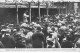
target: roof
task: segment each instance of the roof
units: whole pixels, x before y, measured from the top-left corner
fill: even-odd
[[[18,7],[19,8],[29,8],[29,2],[23,2],[19,3],[11,2],[0,2],[0,8],[16,8],[16,4]],[[64,8],[66,7],[62,4],[59,3],[61,2],[48,2],[49,8]],[[30,2],[31,4],[31,8],[38,8],[38,2]],[[40,2],[40,8],[46,8],[46,4],[48,3],[44,2]],[[57,4],[59,5],[56,5]]]
[[[16,0],[0,0],[0,8],[16,8],[16,3],[18,5],[18,8],[29,8],[29,2],[31,3],[31,8],[38,8],[38,0],[18,0],[16,1]],[[39,0],[40,1],[40,8],[46,8],[46,3],[48,3],[49,6],[49,8],[65,8],[64,4],[61,4],[66,2],[67,3],[66,0]],[[58,5],[54,5],[54,3],[57,3]],[[70,0],[71,2],[75,0]],[[61,2],[61,1],[64,1],[64,2]],[[76,1],[77,2],[77,0]],[[68,0],[69,1],[69,0]]]
[[[0,8],[16,8],[16,6],[14,5],[0,5]],[[18,5],[18,8],[29,8],[28,4],[27,6],[25,5],[24,5]],[[49,8],[65,8],[67,7],[62,7],[52,6],[54,7],[50,6]],[[31,6],[31,8],[38,8],[38,6]],[[46,6],[40,6],[40,8],[46,8]]]

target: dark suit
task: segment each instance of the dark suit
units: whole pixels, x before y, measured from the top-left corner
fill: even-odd
[[[43,45],[44,41],[44,35],[42,33],[38,32],[37,32],[33,34],[32,37],[32,44],[33,48],[41,48],[45,45]],[[43,42],[43,43],[42,44],[42,42]]]
[[[0,40],[0,48],[4,48],[4,46],[2,42]]]
[[[1,40],[3,44],[5,47],[6,48],[15,48],[15,41],[13,37],[11,36],[6,35],[1,39],[3,40]]]
[[[62,43],[61,47],[64,48],[72,48],[73,46],[72,42],[71,42],[67,40],[63,42]]]

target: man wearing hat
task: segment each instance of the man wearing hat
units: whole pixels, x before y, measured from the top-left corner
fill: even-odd
[[[28,22],[28,20],[29,14],[28,16],[25,12],[23,15],[24,18],[23,19],[24,22]]]
[[[72,48],[73,46],[73,44],[71,40],[70,41],[70,37],[65,37],[62,42],[61,47],[62,48]]]
[[[41,28],[39,27],[37,27],[37,31],[32,35],[32,44],[33,48],[44,48],[44,35],[45,34],[41,33]]]
[[[6,31],[6,33],[2,39],[3,40],[1,40],[3,44],[5,47],[6,48],[15,48],[15,42],[14,37],[11,36],[9,31]]]

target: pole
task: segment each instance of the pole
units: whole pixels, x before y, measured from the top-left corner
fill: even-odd
[[[66,9],[66,15],[67,13],[67,3],[65,3]]]
[[[69,5],[70,9],[69,7],[69,13],[71,13],[71,10],[72,6],[70,1]]]
[[[16,2],[16,10],[17,20],[17,24],[19,24],[18,13],[18,6]]]
[[[39,22],[41,22],[40,11],[40,4],[39,0],[38,1],[38,6],[39,18]]]
[[[30,22],[31,24],[31,3],[29,1],[29,12]]]
[[[58,9],[59,7],[59,13],[60,15],[60,10],[61,10],[59,5]],[[60,3],[60,2],[59,1],[59,3]]]
[[[48,1],[46,4],[47,14],[47,19],[49,14],[47,13],[49,12],[48,9]]]

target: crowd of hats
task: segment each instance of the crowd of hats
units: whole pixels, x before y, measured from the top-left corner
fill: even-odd
[[[25,34],[27,34],[27,32],[32,31],[33,32],[37,31],[41,31],[45,29],[46,27],[47,33],[48,33],[52,35],[56,35],[52,37],[54,38],[52,39],[47,36],[46,38],[48,42],[47,42],[49,46],[51,42],[52,45],[52,41],[57,37],[57,34],[60,38],[63,34],[65,34],[63,40],[66,40],[65,36],[66,37],[72,37],[72,32],[74,36],[75,35],[76,37],[76,35],[80,35],[80,26],[79,28],[80,24],[79,25],[80,21],[79,23],[80,19],[80,16],[79,15],[69,14],[64,15],[60,14],[62,15],[56,15],[52,17],[46,19],[48,19],[49,20],[46,24],[44,20],[44,23],[31,22],[30,24],[25,23],[19,24],[21,25],[9,24],[5,25],[1,25],[0,30],[1,28],[1,33],[4,34],[4,33],[9,34],[10,34],[14,35],[16,32],[15,38],[18,37],[20,38],[18,39],[19,41],[21,37],[24,37],[25,38]],[[23,43],[26,41],[22,40]],[[53,19],[51,20],[49,19]],[[22,35],[23,33],[24,35]]]

